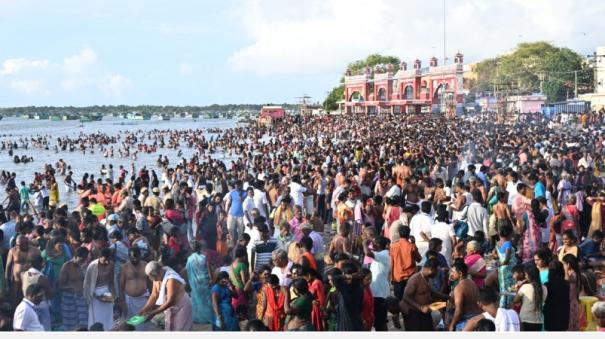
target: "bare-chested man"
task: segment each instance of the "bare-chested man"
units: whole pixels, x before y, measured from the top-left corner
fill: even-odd
[[[513,221],[512,218],[511,213],[507,204],[507,191],[502,191],[497,193],[496,198],[497,196],[497,203],[493,207],[493,212],[496,218],[496,223],[497,229],[504,225],[513,225]]]
[[[468,268],[466,264],[462,262],[454,262],[450,271],[450,281],[458,283],[452,292],[453,296],[450,300],[454,305],[454,312],[451,321],[448,326],[448,331],[462,331],[464,328],[468,320],[481,313],[481,310],[477,304],[479,296],[478,289],[472,279],[468,278]]]
[[[330,244],[329,253],[330,256],[333,260],[335,253],[344,253],[351,256],[352,250],[352,244],[349,235],[351,227],[350,223],[348,221],[339,227],[339,231],[337,235],[333,238]]]
[[[416,178],[411,177],[405,179],[405,185],[402,190],[405,195],[406,203],[409,204],[414,204],[418,205],[420,201],[420,197],[424,190],[418,185]]]
[[[88,249],[80,246],[76,251],[74,258],[64,264],[60,272],[59,279],[59,285],[62,291],[62,305],[63,326],[66,331],[70,331],[78,329],[82,327],[88,328],[88,304],[83,292],[83,285],[87,266],[86,264],[89,253]]]
[[[435,299],[447,300],[448,297],[439,293],[432,291],[429,282],[430,279],[435,277],[438,271],[439,262],[436,259],[432,258],[427,260],[421,271],[413,275],[408,281],[404,291],[403,299],[408,308],[407,314],[404,318],[406,331],[433,331],[434,329],[430,306]]]
[[[393,173],[392,173],[396,180],[396,184],[400,186],[400,187],[404,187],[406,179],[410,177],[412,174],[411,167],[410,169],[409,161],[405,160],[406,161],[401,161],[399,165],[395,166],[393,169]]]
[[[100,257],[90,263],[86,271],[84,282],[84,294],[87,299],[89,307],[88,318],[88,325],[89,327],[96,323],[102,323],[104,331],[109,331],[113,325],[113,309],[114,303],[112,298],[116,295],[114,283],[114,263],[112,262],[113,252],[108,248],[104,248],[101,252]]]
[[[16,239],[16,246],[8,251],[5,275],[5,279],[10,289],[9,290],[10,294],[13,298],[13,304],[16,305],[23,299],[21,277],[22,273],[31,268],[34,260],[39,257],[41,258],[41,254],[38,248],[31,246],[29,240],[23,235],[19,235]]]
[[[120,307],[122,314],[129,318],[139,313],[147,302],[149,294],[147,283],[148,279],[145,273],[145,266],[147,263],[141,259],[141,252],[139,248],[134,247],[129,250],[129,262],[122,265],[122,267],[119,278],[120,296]]]

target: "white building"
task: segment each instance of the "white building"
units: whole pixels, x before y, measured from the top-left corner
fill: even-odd
[[[596,58],[594,66],[595,68],[595,92],[579,95],[579,99],[589,101],[591,102],[592,110],[599,110],[605,107],[605,46],[601,46],[596,48]]]

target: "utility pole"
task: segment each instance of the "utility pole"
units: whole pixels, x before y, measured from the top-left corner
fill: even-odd
[[[443,54],[444,52],[443,65],[445,66],[447,62],[446,51],[446,5],[445,0],[443,0]]]
[[[499,109],[497,91],[497,80],[499,76],[498,69],[496,69],[496,76],[494,80],[494,100],[496,107],[496,113],[498,116],[499,112]]]
[[[578,97],[578,83],[577,74],[578,70],[574,71],[574,99],[577,99]]]

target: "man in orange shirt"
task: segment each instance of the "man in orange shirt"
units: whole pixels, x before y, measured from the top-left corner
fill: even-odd
[[[421,256],[415,244],[409,241],[410,233],[410,228],[407,226],[400,226],[398,231],[400,236],[399,240],[393,243],[390,247],[391,267],[391,279],[393,286],[395,296],[400,300],[402,300],[404,291],[408,280],[416,271],[416,263],[421,261]]]
[[[400,239],[390,245],[391,269],[391,279],[395,296],[400,301],[403,299],[404,291],[409,279],[416,271],[416,262],[421,262],[421,256],[415,244],[409,241],[410,233],[411,231],[409,227],[401,225],[398,230]],[[399,320],[399,314],[394,314],[392,318],[395,328],[401,328]]]

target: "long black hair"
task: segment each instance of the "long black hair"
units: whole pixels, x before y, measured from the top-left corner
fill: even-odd
[[[525,272],[526,276],[533,288],[534,292],[534,304],[536,312],[540,311],[541,312],[544,299],[542,286],[540,278],[540,274],[537,267],[534,265],[529,265],[525,267]]]
[[[572,254],[566,254],[562,259],[562,261],[568,265],[575,274],[576,275],[575,280],[577,296],[575,296],[579,298],[580,291],[582,288],[581,280],[582,276],[580,271],[578,259]]]

